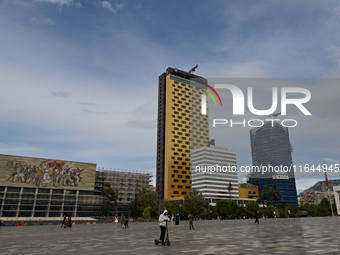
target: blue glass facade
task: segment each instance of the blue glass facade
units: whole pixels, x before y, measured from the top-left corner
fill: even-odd
[[[275,121],[268,121],[261,127],[252,129],[250,132],[252,157],[253,166],[257,166],[259,170],[252,173],[248,176],[248,183],[250,183],[258,186],[260,194],[266,184],[271,188],[275,182],[283,200],[278,201],[278,205],[283,203],[288,204],[292,207],[298,207],[297,195],[294,171],[292,165],[292,147],[290,143],[288,129]],[[271,201],[271,205],[277,202]]]

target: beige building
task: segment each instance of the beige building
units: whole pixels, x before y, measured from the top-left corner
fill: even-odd
[[[258,199],[259,197],[259,192],[258,187],[259,186],[248,183],[240,183],[239,185],[238,183],[239,197],[240,198],[247,198]]]
[[[329,193],[327,192],[323,192],[313,191],[311,192],[306,192],[305,198],[303,199],[304,203],[312,204],[317,205],[319,205],[324,198],[325,200],[325,198],[329,200]],[[334,202],[334,194],[331,193],[331,200],[333,204]]]

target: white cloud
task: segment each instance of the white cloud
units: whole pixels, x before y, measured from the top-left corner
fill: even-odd
[[[51,26],[55,24],[55,22],[49,18],[45,18],[40,16],[36,17],[32,17],[30,20],[32,24],[42,26]]]
[[[101,3],[100,1],[101,8],[102,6],[105,10],[106,9],[111,12],[115,14],[116,13],[118,12],[113,8],[112,4],[106,1],[102,1]]]
[[[71,95],[71,93],[67,92],[57,91],[53,91],[52,94],[53,96],[62,97],[67,97]]]
[[[73,5],[77,8],[83,8],[84,7],[81,3],[77,2],[73,3]]]
[[[325,164],[331,165],[332,164],[340,164],[340,159],[334,159],[328,158],[324,158],[325,162]]]
[[[70,5],[68,4],[72,3],[73,0],[35,0],[37,1],[50,3],[62,5]]]
[[[266,66],[265,62],[261,61],[246,62],[240,63],[233,63],[227,64],[222,62],[214,61],[210,61],[200,65],[206,74],[202,75],[208,78],[213,77],[229,77],[238,78],[236,77],[249,78],[264,77],[268,76],[266,72]]]
[[[124,6],[125,8],[125,4],[123,3],[118,3],[120,4],[115,4],[115,7],[117,10],[121,10]]]

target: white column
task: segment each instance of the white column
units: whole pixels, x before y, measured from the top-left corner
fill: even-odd
[[[5,187],[3,197],[3,199],[0,210],[0,217],[2,217],[3,213],[4,206],[7,192],[7,187]]]

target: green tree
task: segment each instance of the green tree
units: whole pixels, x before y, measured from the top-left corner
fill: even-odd
[[[174,215],[178,213],[180,214],[178,215],[182,215],[183,213],[182,207],[179,205],[175,203],[171,203],[171,207],[170,208],[171,214],[175,214]]]
[[[288,216],[288,210],[291,210],[291,206],[289,204],[283,203],[280,205],[279,206],[280,217],[285,218],[289,217]]]
[[[103,201],[100,204],[99,209],[99,213],[104,216],[109,216],[111,210],[112,210],[117,206],[117,202],[116,202],[119,192],[118,190],[113,190],[111,187],[110,183],[105,183],[104,185],[104,189],[102,192]]]
[[[267,215],[269,218],[273,218],[274,216],[273,212],[275,211],[275,207],[273,205],[270,205],[267,207],[268,215]]]
[[[130,204],[130,210],[131,216],[132,216],[136,218],[142,215],[142,212],[138,206],[138,197],[137,197],[135,198],[134,198]]]
[[[143,216],[144,218],[148,218],[150,220],[151,215],[150,210],[151,212],[151,206],[149,206],[145,208],[143,212]]]
[[[260,191],[258,202],[263,203],[267,203],[271,200],[272,196],[272,191],[270,187],[266,184],[263,187],[261,193]]]
[[[272,189],[272,197],[271,195],[272,200],[276,201],[276,209],[278,206],[278,201],[282,199],[280,192],[277,188],[276,183],[274,183]]]
[[[154,216],[156,216],[158,213],[158,196],[156,192],[149,189],[145,187],[143,187],[137,196],[138,206],[138,210],[139,208],[140,212],[143,212],[146,207],[151,206],[150,213],[151,213],[151,217]]]
[[[231,218],[235,218],[235,216],[236,216],[239,209],[239,207],[235,200],[229,200],[227,205],[227,209],[226,212],[227,216],[229,216]]]
[[[171,199],[164,199],[166,200],[161,200],[160,203],[160,210],[161,214],[165,209],[168,211],[168,215],[174,214],[174,212],[172,210],[172,204],[170,200]]]
[[[182,207],[184,212],[187,216],[190,212],[191,213],[196,217],[200,217],[205,216],[209,213],[208,208],[209,203],[206,203],[209,201],[206,201],[201,193],[196,189],[192,189],[192,190],[189,194],[189,196],[187,195],[184,196],[184,199]]]
[[[250,202],[246,204],[246,209],[248,217],[253,217],[254,214],[256,210],[259,210],[259,206],[257,202],[253,201],[250,201]]]
[[[209,214],[206,216],[210,219],[216,219],[217,214],[216,210],[216,206],[213,206],[209,205]]]
[[[220,215],[224,215],[226,212],[228,208],[228,201],[224,199],[222,199],[216,202],[216,204],[215,209],[216,207],[216,213]]]
[[[317,215],[320,216],[329,216],[329,215],[331,211],[330,204],[328,200],[329,199],[324,198],[321,202],[317,207]]]
[[[244,218],[242,217],[247,215],[246,210],[246,208],[242,206],[239,206],[238,213],[237,213],[240,218]]]
[[[231,201],[231,192],[233,189],[231,182],[229,180],[229,183],[228,188],[227,188],[229,192],[229,197]]]

